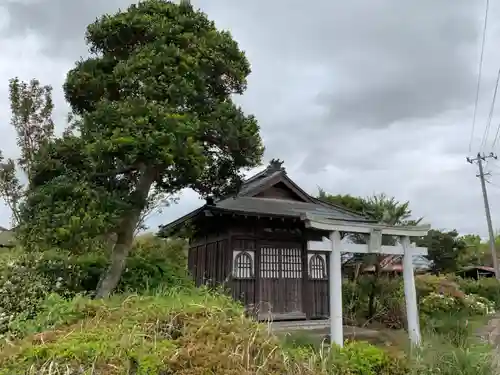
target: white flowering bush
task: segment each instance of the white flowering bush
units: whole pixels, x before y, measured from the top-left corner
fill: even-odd
[[[452,313],[458,311],[466,312],[471,315],[488,315],[495,312],[495,304],[487,299],[473,294],[465,295],[461,298],[455,296],[442,294],[434,292],[431,292],[420,300],[420,310],[422,314],[431,315],[438,313]]]
[[[495,302],[491,301],[484,297],[479,296],[474,294],[469,294],[464,297],[463,302],[465,306],[472,314],[477,315],[487,315],[495,313]]]
[[[495,302],[496,309],[500,309],[500,281],[494,278],[479,278],[478,280],[464,279],[459,279],[460,288],[467,294],[472,294],[483,297],[489,300]]]
[[[423,314],[431,315],[437,312],[450,312],[459,309],[460,305],[457,298],[450,295],[446,295],[434,292],[430,292],[429,294],[424,297],[420,300],[420,312]]]

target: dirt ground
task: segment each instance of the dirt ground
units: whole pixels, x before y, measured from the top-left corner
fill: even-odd
[[[497,367],[500,369],[500,314],[496,314],[488,321],[487,325],[486,325],[479,330],[478,335],[484,340],[490,343],[494,347],[495,353],[494,359]]]

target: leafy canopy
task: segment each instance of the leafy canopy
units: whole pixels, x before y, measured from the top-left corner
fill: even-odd
[[[228,32],[218,30],[206,15],[185,2],[178,5],[167,1],[149,0],[129,7],[126,11],[103,16],[87,28],[86,37],[92,56],[77,63],[67,76],[63,91],[75,117],[70,130],[39,152],[29,198],[23,210],[23,225],[25,242],[42,241],[59,246],[80,246],[83,235],[75,235],[75,231],[87,232],[92,236],[110,232],[129,235],[133,223],[137,223],[152,191],[173,194],[190,187],[203,195],[222,195],[238,187],[241,181],[240,170],[259,165],[263,151],[258,124],[253,116],[247,116],[233,101],[233,94],[243,94],[251,68],[244,54]]]
[[[437,230],[430,230],[426,237],[417,240],[417,245],[428,247],[428,254],[426,257],[431,263],[431,268],[434,273],[447,273],[457,271],[460,267],[460,259],[464,254],[467,248],[467,245],[463,238],[461,238],[456,230],[446,232]]]

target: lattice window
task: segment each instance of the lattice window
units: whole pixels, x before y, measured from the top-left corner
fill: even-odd
[[[233,276],[236,278],[254,278],[254,253],[251,251],[233,251]]]
[[[327,279],[326,264],[326,258],[324,254],[309,254],[308,259],[309,278],[314,279]]]
[[[261,248],[260,271],[260,276],[263,278],[288,278],[297,279],[302,278],[302,264],[301,249],[285,248],[286,249],[278,248]]]
[[[282,250],[282,257],[281,261],[282,269],[282,278],[291,278],[295,279],[302,278],[302,264],[301,249],[291,249],[287,248]]]
[[[280,278],[280,273],[279,264],[280,252],[278,248],[261,248],[260,258],[260,276],[263,278]]]

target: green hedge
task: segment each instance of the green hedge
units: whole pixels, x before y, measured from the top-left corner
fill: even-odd
[[[416,278],[417,295],[423,326],[428,326],[440,321],[442,316],[447,316],[460,313],[465,316],[470,317],[490,314],[500,307],[500,283],[494,279],[482,279],[478,281],[464,280],[451,275],[445,276],[421,275]],[[371,275],[362,276],[356,281],[344,281],[343,288],[343,309],[345,321],[349,324],[361,325],[367,322],[369,299],[369,295],[375,281],[375,313],[370,322],[380,323],[390,328],[402,328],[405,324],[405,305],[403,283],[402,278],[393,278],[381,277],[375,280]]]
[[[0,258],[0,334],[7,332],[10,322],[17,316],[22,313],[26,319],[32,319],[37,313],[40,303],[49,293],[57,293],[63,297],[70,298],[78,294],[92,295],[97,287],[101,274],[106,270],[108,263],[108,257],[104,251],[98,249],[83,255],[73,255],[68,252],[53,250],[37,253],[27,253],[20,250],[16,250],[9,254],[3,254]],[[186,269],[186,259],[184,249],[185,244],[180,241],[168,241],[157,238],[140,239],[135,243],[116,292],[143,292],[150,289],[191,286],[191,280]]]
[[[496,308],[500,310],[500,282],[494,278],[482,278],[478,280],[466,279],[459,279],[458,282],[460,286],[461,290],[468,294],[474,294],[485,298],[495,303]]]

